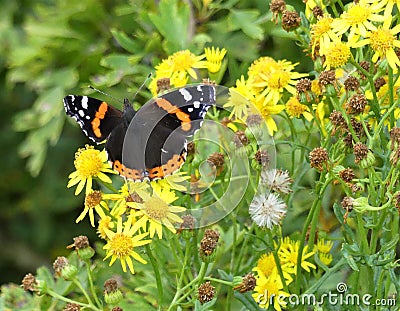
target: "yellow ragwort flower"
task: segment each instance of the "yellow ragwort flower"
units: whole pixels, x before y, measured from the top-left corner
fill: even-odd
[[[258,108],[259,112],[262,116],[266,123],[268,131],[271,136],[273,136],[276,131],[278,130],[277,125],[273,118],[272,119],[272,115],[278,114],[285,109],[285,105],[264,105],[264,97],[260,94],[256,99],[255,106]]]
[[[290,117],[291,118],[300,118],[302,115],[307,121],[311,121],[313,119],[313,115],[310,113],[310,109],[307,106],[300,103],[296,96],[292,96],[287,102],[285,106],[286,111]]]
[[[118,193],[104,194],[103,198],[107,200],[115,201],[113,208],[111,210],[111,216],[120,216],[126,212],[128,208],[127,202],[132,202],[132,198],[134,194],[139,196],[140,198],[144,196],[144,194],[148,192],[150,188],[148,182],[136,182],[128,181],[124,183],[118,191]]]
[[[175,234],[176,230],[173,223],[182,223],[183,221],[176,213],[182,212],[186,210],[184,207],[169,205],[179,198],[169,188],[161,189],[153,188],[153,193],[151,196],[146,193],[143,197],[143,203],[137,203],[134,207],[139,209],[131,212],[131,219],[139,218],[133,226],[136,231],[139,228],[146,228],[147,223],[149,223],[148,230],[152,239],[156,232],[158,236],[162,240],[162,229],[163,225],[172,232]]]
[[[67,185],[68,189],[69,188],[77,184],[78,185],[75,191],[75,195],[78,195],[83,189],[86,183],[86,194],[89,193],[92,188],[92,179],[97,178],[106,183],[112,183],[111,179],[105,173],[115,173],[110,167],[107,161],[107,155],[105,151],[101,151],[97,150],[92,146],[86,145],[85,148],[79,148],[75,155],[75,159],[74,164],[76,171],[70,174],[69,177],[70,179]]]
[[[366,37],[368,30],[375,30],[376,28],[372,22],[384,22],[384,16],[377,13],[382,11],[385,4],[385,1],[375,1],[371,4],[366,0],[361,0],[356,3],[351,3],[348,7],[345,12],[343,12],[339,18],[335,19],[332,23],[332,28],[339,36],[350,30],[348,36],[348,42],[352,44],[356,42],[360,36]]]
[[[281,311],[282,307],[286,308],[287,302],[283,298],[291,295],[283,290],[283,284],[276,270],[270,276],[266,277],[261,275],[257,277],[256,284],[252,295],[254,299],[259,305],[262,309],[268,309],[272,301],[274,310]]]
[[[333,18],[328,15],[323,15],[325,16],[318,20],[316,24],[311,25],[311,39],[312,55],[315,55],[315,48],[319,46],[319,54],[324,56],[326,46],[337,37],[332,30],[332,26]]]
[[[153,181],[150,183],[152,188],[157,192],[161,192],[162,189],[171,189],[183,192],[187,190],[188,183],[186,181],[190,179],[191,177],[187,175],[187,173],[183,171],[178,171],[180,172],[177,172],[172,175],[165,177],[164,179],[158,180]]]
[[[174,73],[185,72],[194,79],[197,79],[197,74],[195,69],[207,68],[207,62],[202,60],[206,56],[204,55],[196,56],[188,50],[182,50],[184,51],[179,51],[170,56],[169,58],[172,64],[172,72]]]
[[[346,64],[351,56],[350,45],[339,40],[336,41],[331,42],[326,46],[325,55],[326,59],[325,60],[324,65],[325,69],[330,71],[331,67],[335,68],[343,66]]]
[[[247,80],[245,80],[243,74],[240,79],[236,80],[236,86],[229,89],[229,97],[228,101],[224,104],[224,108],[225,108],[231,111],[229,118],[231,118],[234,116],[238,119],[242,120],[246,120],[248,114],[249,108],[249,103],[254,101],[255,95],[251,83]]]
[[[321,238],[323,239],[319,239],[317,243],[317,248],[318,252],[327,253],[329,253],[331,250],[333,246],[333,241],[329,240],[325,241],[325,239]]]
[[[106,229],[105,230],[107,238],[107,244],[102,248],[106,250],[106,257],[103,259],[105,260],[111,257],[110,266],[118,259],[120,260],[123,271],[126,272],[126,264],[133,275],[134,272],[133,263],[131,257],[140,262],[144,264],[148,263],[137,253],[133,248],[145,245],[151,242],[151,240],[144,240],[142,239],[148,235],[148,233],[136,234],[136,230],[131,225],[131,221],[126,221],[123,225],[121,216],[120,218],[119,216],[117,224],[117,230],[116,232]]]
[[[227,51],[224,47],[220,50],[221,49],[212,47],[210,48],[205,48],[205,54],[207,62],[207,68],[210,73],[215,73],[219,71],[221,67],[222,61]]]
[[[397,36],[400,31],[400,24],[390,29],[391,19],[392,18],[385,20],[384,24],[376,29],[368,32],[365,39],[361,40],[354,45],[354,47],[360,47],[365,45],[369,45],[375,53],[372,58],[372,61],[375,63],[380,59],[386,58],[390,67],[394,70],[395,74],[400,65],[400,61],[397,55],[393,48],[400,48],[400,40],[397,39]]]
[[[249,68],[249,79],[254,87],[260,91],[260,95],[264,97],[263,105],[276,105],[280,99],[284,90],[285,90],[292,94],[297,94],[294,85],[298,82],[294,80],[300,78],[307,76],[308,75],[292,71],[298,63],[294,64],[286,60],[280,60],[274,64],[271,61],[271,65],[268,69],[260,67],[264,70],[257,74],[255,70],[260,62],[251,66],[251,74]]]
[[[325,1],[319,0],[308,0],[304,3],[306,4],[305,12],[305,16],[310,20],[314,16],[313,13],[313,9],[317,6],[318,6],[323,10],[325,11],[326,7],[326,6],[323,2]]]
[[[264,276],[267,277],[273,274],[273,272],[277,271],[277,268],[274,257],[272,253],[268,253],[270,254],[264,254],[259,258],[257,262],[257,266],[252,269],[254,271],[260,276]],[[290,276],[289,272],[284,269],[282,269],[283,275],[286,281],[286,284],[290,284],[293,280],[294,279]]]
[[[386,1],[381,1],[386,3],[384,14],[384,18],[385,20],[389,19],[392,19],[392,14],[395,3],[398,11],[400,8],[400,0],[384,0]],[[370,0],[373,1],[375,0]]]
[[[98,222],[98,227],[97,232],[100,238],[105,239],[107,238],[106,231],[108,230],[112,230],[114,227],[115,223],[113,222],[111,217],[104,214],[103,216],[100,215],[101,218],[100,219]]]
[[[297,270],[297,259],[299,250],[300,242],[298,241],[292,241],[289,237],[285,237],[280,246],[278,251],[278,255],[281,260],[282,266],[285,266],[291,273],[296,274]],[[302,252],[301,267],[308,272],[310,272],[310,268],[317,269],[315,265],[305,260],[311,257],[315,254],[315,250],[308,252],[308,246],[305,246]]]
[[[80,215],[76,220],[76,223],[81,222],[79,221],[83,220],[87,213],[89,213],[89,217],[92,227],[95,227],[94,220],[94,211],[95,209],[96,213],[102,217],[106,217],[105,216],[103,209],[107,210],[108,211],[109,209],[106,203],[103,199],[101,191],[96,190],[92,190],[86,195],[85,200],[84,209]]]
[[[326,265],[327,266],[329,266],[333,260],[333,256],[329,253],[318,253],[318,256],[322,263]]]

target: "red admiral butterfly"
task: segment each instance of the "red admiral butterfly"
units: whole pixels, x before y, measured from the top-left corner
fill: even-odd
[[[126,98],[124,102],[123,111],[121,111],[103,101],[86,96],[67,95],[63,100],[66,113],[77,121],[87,137],[98,144],[106,141],[105,149],[112,166],[120,175],[132,180],[137,181],[161,179],[180,169],[186,159],[187,149],[187,138],[191,136],[201,127],[201,123],[209,107],[215,104],[215,86],[208,84],[184,87],[162,95],[148,102],[136,112]]]

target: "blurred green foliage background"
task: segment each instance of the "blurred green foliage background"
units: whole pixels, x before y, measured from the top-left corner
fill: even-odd
[[[164,0],[154,1],[40,0],[16,0],[2,3],[0,14],[0,67],[1,123],[0,200],[1,204],[0,223],[0,284],[11,282],[19,283],[24,275],[42,265],[50,265],[56,257],[67,253],[65,246],[72,243],[72,238],[81,234],[88,235],[92,241],[96,239],[95,231],[87,220],[75,225],[75,220],[82,208],[83,196],[75,197],[72,190],[66,188],[68,174],[73,171],[74,152],[88,141],[74,123],[66,117],[61,99],[68,94],[86,94],[92,91],[86,87],[90,84],[107,92],[118,98],[131,97],[145,78],[163,58],[178,50],[187,49],[199,54],[206,45],[228,49],[228,70],[221,84],[229,87],[234,85],[236,79],[247,72],[247,67],[257,58],[265,55],[300,63],[297,71],[307,71],[310,64],[304,57],[303,52],[289,38],[293,36],[271,22],[268,0],[191,1]],[[151,97],[148,89],[143,89],[134,100],[142,104]],[[302,1],[286,1],[300,11],[303,5]]]

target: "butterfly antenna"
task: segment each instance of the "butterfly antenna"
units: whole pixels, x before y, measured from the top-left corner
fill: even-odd
[[[143,90],[143,88],[149,79],[151,78],[152,74],[153,73],[149,73],[145,80],[144,81],[140,86],[134,95],[133,98],[132,103],[133,101],[136,97],[140,91],[142,88]]]
[[[116,101],[121,103],[125,103],[124,102],[117,98],[113,96],[98,89],[90,85],[88,87],[91,89],[96,91],[115,100]]]

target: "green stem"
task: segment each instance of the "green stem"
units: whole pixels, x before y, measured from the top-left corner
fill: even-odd
[[[78,280],[79,279],[76,278],[72,279],[72,282],[78,287],[85,297],[89,304],[93,306],[94,305],[91,299],[90,298],[90,297],[86,291]]]
[[[181,301],[191,294],[193,290],[194,289],[190,290],[188,289],[193,285],[198,282],[199,283],[202,281],[207,270],[208,264],[203,262],[200,268],[200,270],[198,276],[182,288],[177,290],[173,299],[167,311],[175,309],[175,306]]]
[[[47,288],[46,293],[55,298],[62,301],[69,303],[77,304],[85,308],[86,308],[97,311],[101,311],[103,310],[99,309],[91,303],[87,304],[77,301],[70,299],[60,295],[57,293]]]
[[[315,228],[318,216],[316,213],[317,209],[319,212],[319,208],[318,206],[327,187],[331,183],[331,179],[326,180],[322,187],[319,186],[323,178],[325,178],[325,174],[321,173],[319,181],[316,185],[316,190],[317,196],[314,201],[306,220],[304,224],[301,238],[298,252],[296,272],[295,293],[300,293],[300,283],[302,279],[301,274],[301,264],[303,252],[304,247],[308,228],[311,222],[313,223],[314,228],[310,228],[312,229],[313,235],[311,235],[311,231],[310,229],[309,241],[313,241],[315,234]]]
[[[330,277],[344,265],[346,264],[346,259],[343,257],[341,257],[339,261],[331,268],[319,278],[317,282],[316,282],[304,292],[304,294],[308,294],[316,292],[320,286],[324,284],[326,280]]]
[[[148,245],[144,245],[145,249],[150,261],[155,275],[157,287],[158,295],[158,303],[160,308],[162,307],[163,301],[163,288],[160,273],[156,260],[152,253],[150,246],[147,244]]]
[[[204,280],[208,281],[212,281],[216,283],[218,283],[232,287],[232,282],[230,281],[226,281],[210,277],[205,277]]]
[[[90,261],[85,261],[85,263],[87,271],[88,278],[90,290],[92,295],[94,298],[96,304],[100,309],[102,306],[102,304],[98,298],[97,294],[96,293],[93,281],[92,274],[90,268]]]

